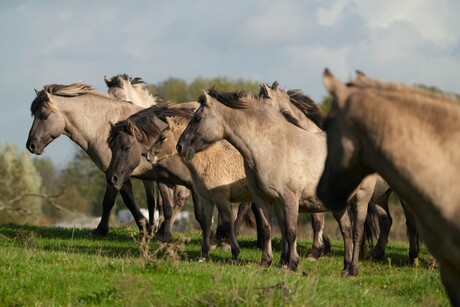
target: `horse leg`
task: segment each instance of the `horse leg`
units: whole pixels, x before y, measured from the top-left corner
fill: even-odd
[[[201,197],[200,201],[201,207],[200,205],[201,211],[200,215],[201,219],[200,223],[202,230],[202,246],[201,250],[200,261],[205,261],[208,256],[211,244],[211,229],[213,213],[214,205],[213,203]]]
[[[391,194],[391,190],[390,189],[377,200],[369,204],[369,211],[372,215],[376,214],[379,224],[379,234],[378,239],[376,245],[373,250],[372,255],[372,259],[375,261],[382,261],[388,241],[389,234],[392,224],[392,219],[391,215],[389,211],[388,201]]]
[[[100,236],[104,237],[108,235],[109,227],[109,225],[110,213],[115,203],[115,200],[118,192],[119,191],[114,188],[108,185],[107,184],[104,196],[102,206],[103,204],[103,210],[100,222],[95,230],[93,230],[92,235],[96,236]]]
[[[143,235],[150,233],[151,229],[149,228],[148,221],[140,211],[135,202],[135,201],[132,189],[132,185],[130,179],[124,182],[120,191],[123,200],[125,204],[132,214],[137,225],[140,231],[140,234]]]
[[[308,260],[315,261],[321,256],[325,254],[326,252],[325,242],[322,239],[326,237],[323,232],[324,226],[324,219],[325,213],[311,213],[310,216],[311,216],[313,233],[314,237],[313,238],[312,249],[310,253],[307,257]],[[330,251],[330,245],[329,247],[329,253]]]
[[[412,213],[408,208],[407,204],[404,199],[400,199],[401,204],[406,218],[406,223],[407,231],[409,239],[409,265],[413,265],[416,258],[418,258],[420,246],[419,248],[419,238],[416,225],[415,217]]]
[[[297,250],[297,227],[299,211],[299,200],[292,196],[289,199],[285,198],[284,203],[284,207],[285,227],[286,235],[285,235],[289,250],[289,259],[288,268],[293,271],[296,271],[299,263],[299,256]]]
[[[453,266],[449,263],[444,261],[440,261],[440,275],[442,283],[445,288],[451,304],[453,306],[460,306],[460,291],[458,291],[458,286],[460,283],[460,272]]]
[[[153,183],[154,182],[150,181],[142,180],[146,194],[147,208],[148,206],[149,216],[149,224],[151,229],[154,230],[155,228],[155,219],[154,215],[155,211],[155,208],[157,201],[154,194],[153,185]]]
[[[347,208],[346,207],[342,209],[337,211],[332,211],[334,217],[337,221],[343,238],[344,244],[344,268],[342,272],[342,276],[348,276],[350,267],[352,263],[352,244],[353,246],[352,237],[352,229],[351,222],[349,217]]]
[[[163,199],[160,192],[160,186],[159,188],[160,183],[157,182],[156,186],[155,193],[157,197],[157,208],[159,215],[156,227],[159,229],[159,226],[163,223],[164,219],[163,200]]]
[[[240,252],[240,248],[237,241],[234,229],[234,226],[232,210],[232,205],[231,203],[220,198],[221,201],[218,200],[216,204],[221,219],[221,223],[222,229],[224,233],[228,233],[228,238],[227,242],[230,244],[232,253],[232,263],[236,263],[238,261],[238,257]]]
[[[159,240],[164,242],[168,242],[172,241],[172,233],[171,231],[172,225],[171,221],[173,213],[173,187],[164,183],[159,183],[158,185],[163,202],[163,206],[164,220],[155,236]]]
[[[289,245],[286,236],[286,223],[285,212],[283,206],[279,203],[281,202],[277,202],[273,204],[271,204],[278,222],[278,224],[281,236],[281,254],[279,264],[282,268],[283,267],[289,264]]]
[[[370,200],[372,193],[371,191],[367,191],[366,195],[359,195],[362,193],[358,192],[358,199],[352,206],[353,216],[353,253],[352,264],[349,271],[349,276],[358,276],[358,266],[360,250],[363,242],[364,232],[364,225],[366,220],[366,216],[368,211],[368,204]]]
[[[253,192],[253,199],[252,210],[256,212],[255,216],[257,217],[258,223],[258,237],[260,232],[262,247],[262,253],[260,265],[263,267],[268,267],[272,264],[273,258],[272,250],[271,231],[271,225],[269,221],[270,214],[266,205],[262,198],[257,194]]]
[[[236,219],[234,223],[235,234],[238,235],[242,226],[243,223],[247,216],[248,216],[251,209],[251,203],[241,203],[238,208],[238,211]]]
[[[266,231],[266,227],[265,223],[269,224],[267,219],[263,216],[263,212],[259,211],[254,203],[251,204],[251,209],[253,214],[255,218],[256,229],[257,231],[257,239],[256,246],[261,249],[263,248],[264,241],[265,239],[264,235],[264,231]],[[271,227],[269,231],[271,232]]]

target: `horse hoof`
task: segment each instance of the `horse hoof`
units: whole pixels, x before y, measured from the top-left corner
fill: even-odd
[[[199,264],[200,263],[206,262],[206,258],[200,257],[198,260]]]
[[[102,230],[98,228],[94,230],[93,230],[91,234],[93,235],[91,236],[100,237],[107,237],[108,235],[108,229],[104,229]]]
[[[311,255],[310,255],[308,256],[307,256],[306,260],[311,262],[315,262],[319,259]]]

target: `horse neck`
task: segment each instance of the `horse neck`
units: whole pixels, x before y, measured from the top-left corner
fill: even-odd
[[[361,143],[365,147],[363,155],[367,164],[382,175],[387,181],[400,195],[411,203],[421,207],[435,215],[437,210],[431,212],[436,205],[441,210],[449,207],[453,209],[452,202],[459,204],[460,191],[454,190],[444,194],[445,189],[452,185],[452,180],[457,177],[457,171],[460,166],[460,157],[458,145],[460,141],[460,109],[453,119],[446,119],[447,122],[457,122],[456,128],[452,127],[448,135],[440,135],[439,130],[434,128],[433,125],[438,125],[441,119],[436,122],[431,122],[426,118],[415,117],[413,113],[422,113],[426,116],[427,102],[408,104],[402,108],[401,101],[371,101],[369,108],[363,108],[359,118],[354,119],[358,121],[361,131]],[[453,216],[460,218],[460,211],[455,214],[451,212],[447,214],[449,219]],[[418,106],[422,108],[422,112],[417,111]],[[375,103],[379,103],[379,108],[375,108]],[[397,188],[404,187],[401,191]],[[450,114],[444,114],[447,118]]]
[[[218,108],[224,121],[224,138],[238,150],[244,158],[245,162],[250,166],[254,165],[256,160],[263,159],[273,146],[272,139],[280,135],[279,128],[285,124],[291,125],[281,117],[281,115],[271,107],[261,105],[262,109],[234,109],[218,104]],[[257,144],[253,143],[257,140]]]
[[[65,123],[64,134],[81,147],[102,170],[106,169],[110,161],[111,153],[107,144],[107,140],[110,129],[109,121],[115,123],[128,117],[128,116],[141,109],[140,107],[132,104],[103,97],[102,95],[89,94],[71,98],[54,96],[53,101],[58,107],[64,117]]]

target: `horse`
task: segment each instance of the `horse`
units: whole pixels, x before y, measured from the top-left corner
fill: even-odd
[[[460,190],[455,188],[460,184],[458,173],[460,166],[460,107],[458,99],[398,83],[387,83],[378,88],[353,83],[345,84],[336,79],[327,68],[323,76],[324,86],[333,97],[332,108],[325,122],[327,137],[328,154],[322,176],[317,189],[318,197],[331,209],[341,209],[345,201],[364,177],[375,172],[379,173],[405,201],[416,218],[418,228],[427,247],[439,263],[441,280],[453,306],[460,306],[460,257],[460,223]]]
[[[63,134],[67,136],[84,150],[99,168],[104,172],[110,160],[110,152],[100,136],[108,135],[109,128],[108,121],[119,120],[143,108],[139,106],[111,98],[106,94],[98,93],[89,85],[79,82],[68,85],[51,84],[45,85],[41,91],[36,91],[36,96],[31,105],[31,113],[34,118],[27,140],[26,147],[31,153],[41,155],[48,144]],[[100,223],[93,232],[94,235],[104,236],[108,235],[110,212],[115,202],[118,191],[107,186],[103,200],[103,211]],[[133,197],[131,182],[127,179],[120,191],[124,202],[133,215],[141,233],[148,224],[146,219],[139,210]],[[149,182],[143,182],[146,189],[149,208],[154,204],[154,196]],[[93,112],[96,105],[99,112]],[[150,223],[154,223],[152,218]]]
[[[222,93],[213,88],[199,98],[200,105],[179,140],[176,148],[180,155],[190,160],[198,152],[223,139],[228,141],[243,155],[245,172],[250,183],[253,199],[257,205],[268,203],[268,207],[262,207],[266,212],[270,208],[276,215],[280,226],[282,238],[282,247],[280,264],[293,271],[297,269],[299,258],[296,245],[297,222],[299,210],[306,212],[324,212],[328,210],[326,206],[320,202],[315,193],[317,183],[322,172],[326,153],[326,137],[324,133],[311,133],[300,128],[289,121],[293,117],[284,115],[274,108],[254,97],[240,92]],[[345,250],[343,276],[356,275],[358,271],[357,265],[360,242],[355,242],[355,250],[353,251],[351,223],[346,208],[332,212],[338,222],[344,239]],[[359,222],[355,223],[361,229],[365,219],[370,196],[367,190],[373,190],[376,184],[376,176],[369,176],[361,185],[356,195],[354,208]],[[272,262],[271,244],[265,244],[261,264],[268,265]]]
[[[172,239],[172,229],[175,219],[185,204],[190,195],[190,191],[182,185],[169,185],[159,182],[158,187],[160,194],[158,198],[158,209],[160,213],[160,227],[156,235],[161,241],[168,241]],[[120,74],[109,78],[105,76],[104,80],[108,88],[107,93],[111,96],[118,99],[131,102],[146,108],[163,102],[156,96],[151,95],[145,86],[145,82],[139,77],[132,78],[126,74]],[[196,106],[190,103],[186,105],[192,108]]]
[[[392,220],[387,202],[379,204],[381,208],[372,208],[377,211],[380,224],[380,229],[384,229],[383,234],[381,232],[376,246],[373,252],[373,258],[379,260],[383,258],[386,244],[388,240],[389,229],[390,229]],[[406,220],[407,233],[409,238],[409,264],[413,264],[419,253],[420,247],[418,232],[417,233],[415,218],[413,214],[411,213],[405,200],[400,197],[400,201]],[[381,89],[392,88],[394,85],[383,83],[368,77],[362,71],[356,70],[356,77],[351,83],[356,87],[361,87]],[[399,86],[399,90],[413,91],[412,88]]]
[[[200,152],[191,160],[182,159],[183,163],[188,167],[191,173],[194,187],[206,203],[203,207],[203,213],[208,216],[206,227],[206,232],[203,232],[203,241],[202,258],[206,258],[209,247],[209,238],[210,218],[215,203],[220,213],[228,215],[228,209],[231,202],[252,202],[252,198],[249,185],[244,170],[243,158],[235,148],[226,141],[220,141]],[[146,159],[155,164],[163,160],[178,156],[175,145],[188,124],[190,117],[174,116],[165,118],[169,126],[163,130],[157,140],[146,153]],[[324,215],[320,214],[314,221],[314,238],[313,247],[308,257],[310,259],[315,260],[322,255],[329,252],[330,244],[327,238],[323,233],[324,221]],[[268,222],[264,217],[262,222],[264,240],[268,240],[266,231]],[[235,224],[235,232],[238,233],[239,229]],[[161,113],[156,115],[162,118]]]
[[[323,133],[323,122],[325,117],[322,111],[314,101],[300,90],[296,89],[284,90],[279,87],[279,83],[276,81],[270,86],[264,83],[260,87],[259,98],[279,111],[287,116],[292,116],[292,120],[296,121],[298,126],[307,131],[314,133]],[[372,252],[372,259],[375,261],[382,261],[385,251],[392,222],[392,218],[389,211],[388,200],[392,190],[390,188],[382,195],[383,190],[377,192],[381,196],[377,199],[373,199],[369,204],[370,216],[376,216],[378,220],[380,232],[375,246]],[[414,217],[407,209],[404,200],[400,200],[406,219],[407,231],[409,238],[410,247],[409,252],[409,264],[413,264],[419,253],[419,240],[415,225]],[[363,82],[375,84],[360,71],[358,77],[359,82]],[[368,232],[364,233],[370,237],[375,236],[375,228],[371,224]],[[386,188],[386,185],[382,183],[381,188]],[[383,179],[379,178],[379,181]]]

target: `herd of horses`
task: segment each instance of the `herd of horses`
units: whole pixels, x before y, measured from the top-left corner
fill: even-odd
[[[409,262],[413,263],[419,252],[418,229],[430,251],[439,262],[442,281],[453,305],[460,305],[460,241],[460,205],[457,200],[460,192],[454,188],[458,180],[455,172],[460,164],[460,104],[454,98],[398,83],[383,83],[357,72],[357,78],[346,84],[339,81],[326,69],[323,78],[324,85],[333,98],[331,110],[326,117],[315,103],[299,90],[282,90],[276,81],[270,86],[262,83],[259,94],[244,92],[222,92],[212,88],[202,93],[196,102],[170,104],[150,95],[141,79],[120,75],[104,79],[108,87],[108,93],[97,93],[92,87],[80,82],[68,85],[51,84],[38,91],[31,105],[33,120],[26,146],[33,154],[41,154],[47,145],[62,134],[67,136],[82,148],[105,174],[107,182],[101,220],[93,234],[104,236],[108,234],[110,213],[119,191],[142,233],[148,233],[155,227],[153,215],[156,204],[162,216],[156,236],[159,240],[171,241],[174,219],[190,195],[193,199],[195,216],[202,230],[201,261],[207,258],[211,243],[211,228],[214,206],[219,213],[218,232],[226,237],[231,249],[231,262],[237,262],[240,250],[237,236],[243,220],[251,210],[257,218],[257,230],[262,250],[261,266],[270,266],[273,258],[271,242],[271,217],[276,217],[282,238],[280,265],[295,272],[299,262],[297,250],[297,224],[299,213],[306,212],[312,216],[313,242],[309,258],[315,259],[329,252],[329,242],[323,231],[325,211],[331,211],[338,223],[344,244],[344,261],[343,276],[357,276],[360,249],[363,241],[366,218],[372,214],[378,216],[379,236],[372,254],[374,259],[382,259],[391,225],[388,203],[389,194],[393,191],[399,195],[405,214],[409,237]],[[149,221],[142,215],[133,196],[130,177],[141,179],[144,184],[149,212]],[[158,186],[159,197],[153,193],[153,183]]]

